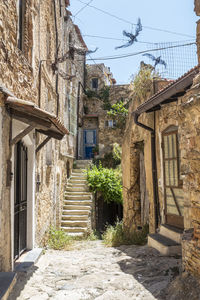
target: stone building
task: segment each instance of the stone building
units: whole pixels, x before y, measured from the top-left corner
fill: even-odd
[[[10,0],[0,2],[0,32],[1,38],[0,45],[0,144],[0,193],[0,271],[11,271],[14,267],[14,263],[24,250],[36,247],[42,243],[50,225],[59,226],[66,177],[69,176],[76,153],[77,133],[77,120],[78,110],[81,105],[82,92],[79,88],[80,84],[84,84],[84,75],[85,55],[87,48],[77,26],[73,24],[68,10],[69,0],[42,1],[38,0]]]
[[[142,103],[134,102],[130,110],[130,114],[123,143],[123,171],[124,201],[124,225],[129,232],[141,227],[145,222],[149,222],[150,232],[148,239],[148,244],[156,248],[165,255],[182,253],[183,269],[199,277],[200,272],[200,212],[200,177],[199,164],[200,154],[199,131],[200,105],[199,101],[200,89],[200,67],[196,66],[181,77],[161,88],[157,87],[157,92],[150,96]],[[196,13],[200,16],[199,1],[196,1]],[[199,46],[199,22],[197,22],[197,43]]]
[[[109,68],[108,68],[103,64],[96,64],[94,65],[87,65],[86,72],[86,82],[87,96],[84,97],[83,107],[82,142],[81,140],[82,148],[82,153],[79,155],[84,159],[93,157],[93,149],[97,146],[99,154],[99,157],[103,157],[107,153],[112,152],[112,145],[115,143],[122,144],[123,133],[124,129],[117,126],[117,122],[106,114],[112,104],[122,101],[125,103],[129,102],[130,94],[129,85],[115,85],[116,82]]]

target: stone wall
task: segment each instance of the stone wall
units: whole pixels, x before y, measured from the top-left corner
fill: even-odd
[[[113,126],[108,126],[108,121],[113,119],[107,115],[107,111],[103,107],[104,104],[103,99],[93,96],[94,97],[84,97],[84,104],[85,118],[83,115],[83,129],[97,129],[97,142],[99,146],[99,154],[101,158],[107,153],[112,151],[113,145],[115,142],[122,146],[122,141],[124,130],[124,128],[120,128]],[[102,89],[106,87],[109,91],[109,103],[113,104],[121,100],[127,103],[130,99],[130,92],[129,85],[107,85],[108,78],[112,78],[112,73],[110,73],[109,69],[104,66],[104,63],[99,65],[87,65],[87,70],[86,87],[89,87],[89,90],[91,90],[91,78],[98,78],[99,82],[99,87],[97,93]],[[95,115],[98,119],[98,124],[96,121],[96,127],[92,128],[93,121],[90,125],[84,120],[91,115]],[[104,76],[107,70],[108,76]]]
[[[144,225],[143,216],[149,212],[149,221],[148,219],[150,233],[155,232],[156,223],[155,222],[155,209],[153,189],[152,168],[151,145],[151,133],[148,131],[135,124],[132,113],[145,100],[134,98],[133,99],[129,108],[129,113],[122,144],[122,161],[123,183],[123,190],[124,224],[126,231],[130,233]],[[139,118],[139,122],[148,126],[154,129],[154,113],[149,113],[147,114],[142,114]],[[155,92],[156,91],[160,90],[170,82],[163,80],[159,80],[154,83]],[[141,173],[145,180],[146,187],[140,187],[141,181]],[[141,192],[142,194],[145,188],[146,194],[146,199],[141,200]],[[140,170],[141,166],[140,162],[141,154],[145,162],[142,162],[143,170]],[[149,210],[147,204],[149,202]]]
[[[34,162],[35,168],[35,189],[36,193],[34,201],[35,205],[35,228],[33,228],[35,245],[41,245],[44,241],[50,225],[60,226],[63,199],[67,173],[71,172],[76,150],[77,110],[78,88],[79,82],[84,83],[84,67],[86,46],[79,30],[73,23],[68,12],[65,8],[66,1],[38,0],[27,0],[25,10],[24,45],[22,51],[18,47],[18,1],[10,0],[0,2],[0,32],[1,36],[0,49],[0,85],[4,86],[17,98],[34,102],[42,109],[56,115],[70,132],[61,142],[52,138],[37,154]],[[13,263],[13,254],[11,249],[13,242],[13,215],[14,201],[10,187],[6,187],[7,161],[10,157],[9,147],[10,127],[10,117],[4,106],[3,100],[4,96],[0,93],[0,119],[1,123],[0,138],[0,163],[1,167],[0,180],[1,201],[0,206],[0,232],[1,236],[0,249],[0,271],[7,271],[12,269]],[[47,137],[35,131],[34,136],[35,149]],[[81,111],[83,106],[82,101],[83,92],[81,89],[79,97]],[[70,47],[76,49],[73,58],[69,55]],[[73,113],[73,121],[70,113],[70,106]]]

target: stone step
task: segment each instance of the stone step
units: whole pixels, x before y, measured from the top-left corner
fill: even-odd
[[[65,195],[65,200],[92,200],[92,196],[88,194],[89,195],[79,195],[75,194],[77,195],[67,194],[69,195]]]
[[[75,180],[86,180],[87,176],[84,174],[79,173],[81,174],[76,173],[78,174],[72,173],[72,176],[71,174],[70,179]]]
[[[70,236],[74,237],[75,236],[79,236],[80,237],[84,235],[84,232],[67,232],[67,235]],[[63,230],[64,230],[64,229],[63,228]]]
[[[70,233],[83,233],[87,231],[87,228],[83,227],[85,228],[81,227],[65,227],[61,226],[61,227],[65,232]]]
[[[158,250],[162,255],[167,256],[177,255],[181,255],[181,245],[170,239],[160,234],[152,234],[148,235],[148,246],[152,247]]]
[[[160,228],[160,229],[159,233],[164,236],[180,244],[181,244],[182,234],[183,234],[183,230],[180,229],[166,224],[162,224]]]
[[[89,191],[89,189],[87,185],[79,186],[71,186],[67,185],[69,186],[64,190],[67,192],[85,192]]]
[[[69,210],[63,210],[62,214],[64,215],[62,216],[67,215],[71,215],[71,216],[73,215],[78,216],[79,214],[80,218],[83,214],[84,216],[87,215],[88,217],[89,213],[89,210],[84,210],[86,209],[82,210],[71,209]]]
[[[84,173],[85,171],[84,167],[83,169],[82,169],[76,168],[78,169],[74,169],[72,170],[72,174],[86,174]]]
[[[67,205],[69,204],[65,205],[64,204],[63,209],[66,210],[71,211],[72,209],[72,211],[76,210],[87,211],[89,212],[91,210],[91,206],[83,205]]]
[[[82,179],[76,178],[74,179],[70,179],[68,183],[72,185],[73,184],[77,185],[78,184],[87,184],[87,180],[86,179]]]
[[[67,220],[72,221],[80,221],[84,220],[88,221],[88,214],[78,215],[79,214],[73,215],[72,215],[68,213],[69,214],[63,214],[62,216],[62,220],[65,221]]]
[[[86,206],[84,205],[88,206],[91,206],[92,202],[92,200],[73,200],[71,199],[69,200],[70,199],[64,201],[64,205],[79,205],[77,206],[81,205]]]
[[[75,228],[78,227],[87,228],[87,226],[88,222],[86,221],[80,221],[82,220],[78,221],[70,221],[62,220],[61,222],[61,226],[64,227],[71,227]]]

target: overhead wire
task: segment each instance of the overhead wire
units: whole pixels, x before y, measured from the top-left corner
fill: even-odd
[[[122,41],[126,41],[126,39],[116,38],[109,37],[105,36],[93,35],[84,34],[81,36],[86,37],[96,38],[103,39],[111,40]],[[155,42],[148,42],[142,41],[138,41],[136,42],[145,44],[149,44],[153,45],[158,43]],[[187,40],[175,41],[172,43],[185,42],[191,41],[196,39],[194,38],[195,39]]]
[[[94,61],[101,60],[99,61],[107,60],[111,60],[125,58],[138,55],[141,54],[147,53],[148,52],[157,51],[173,48],[188,46],[196,44],[196,42],[191,42],[193,43],[190,43],[179,45],[165,47],[150,49],[146,50],[133,53],[126,54],[122,55],[116,55],[104,57],[97,58],[93,58],[87,59],[88,61],[92,60]]]
[[[138,24],[129,21],[123,18],[117,16],[111,13],[97,7],[93,5],[88,4],[85,2],[81,0],[75,0],[83,4],[87,4],[87,6],[88,6],[107,15],[112,17],[123,22],[128,24],[132,26],[132,25],[136,25]],[[172,31],[167,30],[154,27],[148,26],[143,25],[143,29],[144,28],[151,30],[157,31],[164,32],[177,35],[182,36],[193,38],[194,38],[193,36],[185,34]]]
[[[91,4],[89,3],[91,3],[95,0],[91,0],[87,3],[85,3],[85,7],[84,5],[77,13],[74,14],[76,15],[73,15],[74,18],[88,6]]]

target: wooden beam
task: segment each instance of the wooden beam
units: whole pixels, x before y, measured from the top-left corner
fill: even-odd
[[[61,132],[56,132],[52,130],[48,130],[44,131],[46,130],[37,129],[37,131],[43,134],[59,140],[61,140],[63,138],[64,134],[59,133]]]
[[[24,130],[11,140],[11,145],[14,145],[18,142],[24,137],[31,132],[34,128],[35,127],[31,125],[26,128]]]
[[[47,129],[51,127],[51,121],[42,119],[37,117],[30,114],[29,114],[12,109],[11,110],[12,116],[13,118],[21,121],[28,124],[38,128],[38,127],[43,129]]]
[[[49,135],[36,149],[36,153],[38,153],[47,143],[51,138]]]

